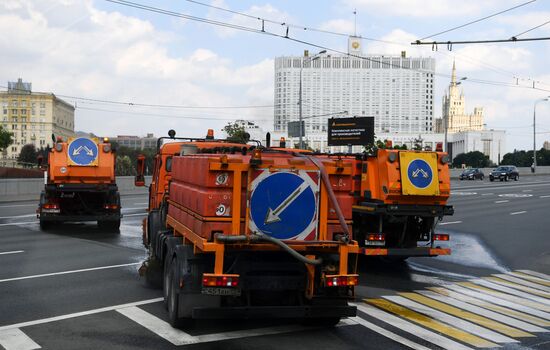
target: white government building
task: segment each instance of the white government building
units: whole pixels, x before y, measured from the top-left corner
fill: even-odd
[[[302,86],[302,113],[305,124],[305,140],[311,148],[323,151],[327,151],[327,119],[333,116],[375,116],[375,133],[380,140],[383,135],[400,135],[402,140],[412,140],[420,135],[433,134],[435,126],[434,109],[434,85],[435,59],[430,57],[407,57],[405,51],[399,56],[373,55],[363,56],[360,38],[350,36],[348,44],[349,55],[332,55],[324,53],[320,55],[311,55],[306,51],[303,56],[289,56],[275,58],[274,127],[275,134],[286,134],[289,121],[299,121],[300,81]],[[294,143],[299,142],[294,137]]]

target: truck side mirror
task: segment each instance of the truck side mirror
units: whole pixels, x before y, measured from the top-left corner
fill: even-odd
[[[136,171],[135,182],[135,186],[140,187],[146,186],[145,185],[145,179],[144,175],[145,169],[145,157],[143,154],[139,154],[137,158]]]

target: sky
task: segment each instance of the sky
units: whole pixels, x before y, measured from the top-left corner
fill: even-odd
[[[33,91],[50,92],[75,105],[75,129],[103,136],[156,134],[165,135],[169,129],[175,129],[179,136],[203,136],[208,128],[220,131],[225,124],[236,119],[254,120],[267,130],[272,129],[273,103],[274,57],[301,54],[307,49],[312,53],[320,51],[318,47],[278,37],[216,26],[190,19],[150,12],[102,0],[1,0],[0,6],[0,90],[19,78],[32,83]],[[312,0],[305,1],[158,0],[135,0],[134,2],[178,13],[261,30],[260,20],[201,5],[206,4],[271,20],[278,23],[264,22],[264,31],[284,36],[289,23],[288,37],[341,51],[347,51],[347,37],[303,29],[307,27],[348,34],[356,33],[363,37],[363,48],[366,54],[398,55],[404,49],[408,56],[434,57],[436,61],[435,100],[436,117],[441,117],[441,98],[448,87],[452,64],[456,60],[457,73],[466,98],[466,112],[471,113],[475,107],[484,107],[486,128],[507,130],[507,151],[533,148],[533,112],[536,101],[550,95],[550,41],[454,45],[449,49],[444,45],[411,46],[411,42],[425,37],[438,41],[480,40],[539,37],[550,37],[550,23],[524,34],[519,34],[550,20],[550,0],[538,0],[480,22],[436,36],[432,35],[527,2],[528,0]],[[537,149],[550,137],[550,102],[537,103]]]

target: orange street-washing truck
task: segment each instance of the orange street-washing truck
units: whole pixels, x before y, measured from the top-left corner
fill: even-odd
[[[45,229],[50,227],[52,223],[59,223],[67,221],[97,221],[99,226],[109,230],[118,231],[121,217],[120,197],[115,179],[115,163],[116,155],[107,138],[102,142],[95,138],[78,137],[80,138],[71,138],[65,143],[60,138],[56,139],[53,147],[48,154],[47,165],[45,172],[45,188],[41,194],[37,215],[40,221],[40,228]]]
[[[140,268],[141,274],[157,273],[150,263],[163,264],[162,282],[170,323],[175,326],[196,319],[207,318],[265,318],[276,317],[305,319],[317,324],[336,324],[340,318],[356,315],[356,307],[348,305],[348,299],[354,296],[354,287],[358,281],[355,259],[360,247],[351,237],[352,200],[342,200],[352,187],[353,159],[336,161],[302,152],[296,153],[281,149],[242,145],[234,146],[209,140],[182,142],[179,154],[172,154],[166,201],[167,211],[163,224],[166,229],[148,233],[149,261]]]
[[[446,215],[452,215],[455,211],[447,203],[450,193],[449,156],[440,150],[439,144],[437,151],[409,151],[386,149],[379,149],[372,155],[366,155],[358,159],[357,167],[360,171],[361,189],[355,193],[356,199],[353,208],[353,221],[354,237],[360,244],[362,253],[366,255],[386,256],[396,260],[402,260],[412,256],[426,256],[449,255],[452,251],[443,245],[449,241],[449,235],[436,232],[436,224]]]

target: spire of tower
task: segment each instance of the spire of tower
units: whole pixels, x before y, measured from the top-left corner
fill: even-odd
[[[452,72],[451,83],[453,86],[456,85],[456,71],[455,60],[453,60],[453,65]]]

